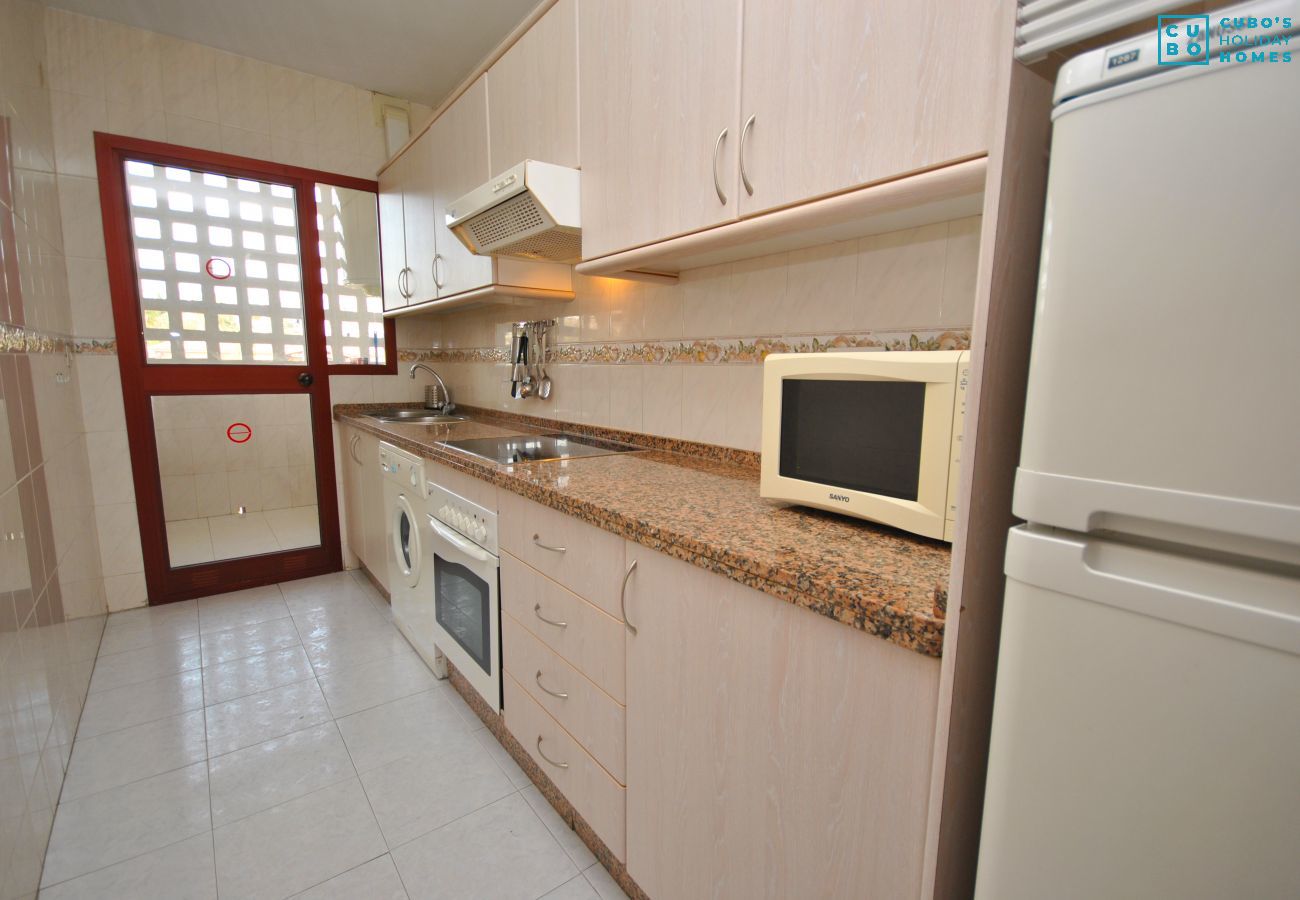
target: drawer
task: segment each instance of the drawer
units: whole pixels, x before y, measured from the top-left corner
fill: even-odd
[[[494,483],[474,476],[426,458],[425,463],[426,479],[444,488],[492,511],[497,511],[497,489]]]
[[[508,554],[501,553],[501,600],[503,609],[544,644],[579,670],[621,704],[625,703],[625,624]]]
[[[623,538],[502,489],[499,495],[500,510],[499,533],[501,548],[617,618],[621,618],[619,594],[624,574]]]
[[[626,789],[620,785],[541,707],[530,696],[510,674],[503,675],[506,727],[619,860],[625,860],[625,831]]]
[[[503,664],[506,671],[592,756],[620,783],[625,784],[625,744],[626,740],[625,709],[584,675],[533,636],[512,615],[502,617]]]

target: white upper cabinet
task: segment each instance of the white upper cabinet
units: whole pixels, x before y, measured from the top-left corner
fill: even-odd
[[[435,245],[431,147],[427,132],[384,171],[379,178],[379,206],[384,309],[392,310],[434,299],[437,295],[433,272]]]
[[[994,1],[956,2],[949,0],[819,0],[815,3],[786,0],[745,0],[742,43],[743,57],[738,151],[743,169],[739,211],[742,216],[798,202],[987,151],[992,110],[997,13]]]
[[[408,304],[406,281],[406,258],[403,191],[407,173],[407,157],[402,157],[394,162],[380,177],[378,198],[381,258],[383,307],[386,311],[402,308]]]
[[[987,152],[992,118],[998,22],[997,0],[760,0],[693,2],[686,0],[600,0],[579,6],[583,256],[587,260]]]
[[[430,131],[415,142],[402,159],[409,173],[403,190],[406,256],[408,269],[407,288],[410,294],[408,306],[434,299],[438,294],[433,269],[439,235],[435,227],[435,204],[433,176],[435,147],[430,139]]]
[[[592,0],[579,4],[579,59],[582,183],[583,257],[590,258],[729,221],[737,215],[737,170],[740,0]]]
[[[494,277],[492,258],[472,254],[446,226],[446,208],[465,194],[489,180],[487,101],[486,76],[482,76],[431,125],[425,137],[431,143],[432,199],[434,229],[436,233],[436,259],[430,259],[430,274],[436,267],[437,297],[445,297],[490,284]]]
[[[487,71],[488,119],[489,123],[491,175],[495,176],[527,158],[575,168],[579,166],[577,22],[577,0],[560,0]]]

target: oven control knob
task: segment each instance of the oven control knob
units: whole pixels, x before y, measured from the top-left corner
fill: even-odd
[[[409,480],[412,487],[418,486],[418,476],[416,472],[412,470],[409,476]]]
[[[445,520],[449,518],[450,510],[448,505],[444,504],[439,510],[438,514],[439,518]]]
[[[487,533],[486,527],[482,524],[478,524],[474,529],[474,537],[480,542],[485,540]]]

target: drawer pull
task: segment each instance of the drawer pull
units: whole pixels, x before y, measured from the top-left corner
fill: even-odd
[[[550,695],[562,699],[566,699],[570,696],[567,692],[562,692],[551,690],[541,683],[542,670],[538,670],[535,677],[535,681],[537,685],[541,690]]]
[[[538,753],[545,761],[551,765],[561,769],[568,769],[570,764],[558,762],[548,757],[542,749],[542,736],[538,735],[536,742],[536,746]]]
[[[539,547],[546,550],[562,554],[566,552],[568,548],[548,545],[540,541],[540,534],[534,534],[532,539],[534,544]]]
[[[541,614],[541,603],[536,603],[534,609],[534,611],[537,618],[546,623],[561,628],[567,628],[568,623],[567,622],[550,619]]]
[[[625,623],[626,628],[635,636],[637,633],[637,628],[630,621],[627,616],[626,609],[626,589],[630,578],[637,567],[637,561],[633,560],[631,564],[628,568],[623,580],[620,592],[620,610]]]

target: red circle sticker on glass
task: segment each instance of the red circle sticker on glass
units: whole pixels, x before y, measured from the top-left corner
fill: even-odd
[[[206,263],[205,267],[208,274],[215,279],[220,280],[228,279],[233,273],[233,269],[229,261],[225,259],[215,257],[209,259]]]
[[[226,432],[228,439],[233,442],[241,444],[246,442],[251,439],[252,433],[251,427],[245,423],[237,422],[229,426]]]

